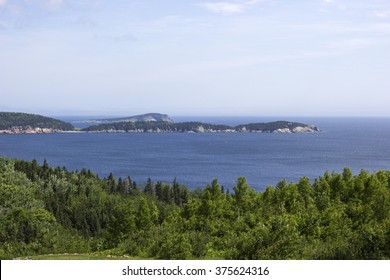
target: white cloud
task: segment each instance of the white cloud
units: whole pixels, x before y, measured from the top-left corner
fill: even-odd
[[[266,2],[269,0],[246,0],[248,1],[243,1],[243,4],[249,6],[247,5],[252,5],[262,2]]]
[[[7,2],[7,0],[0,0],[0,7],[5,5]]]
[[[226,14],[233,14],[242,13],[244,10],[245,6],[242,4],[227,2],[220,2],[216,3],[205,3],[199,4],[197,5],[207,10],[215,13]]]
[[[229,14],[234,14],[243,13],[248,7],[256,4],[261,2],[265,2],[268,0],[248,0],[244,1],[242,0],[240,1],[218,2],[211,2],[201,3],[196,6],[198,6],[203,8],[211,12],[228,15]]]

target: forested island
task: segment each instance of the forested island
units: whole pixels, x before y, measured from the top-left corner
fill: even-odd
[[[0,133],[14,134],[25,133],[54,133],[68,131],[73,131],[75,130],[74,126],[70,124],[56,119],[34,114],[18,113],[0,112]]]
[[[100,178],[89,170],[70,171],[63,167],[52,167],[45,161],[41,164],[34,160],[30,162],[16,159],[0,158],[0,259],[29,258],[39,255],[81,253],[115,258],[190,259],[390,259],[390,171],[367,172],[363,170],[355,176],[348,167],[341,173],[328,172],[311,182],[306,176],[293,184],[283,180],[261,192],[257,192],[248,185],[244,177],[238,178],[235,186],[230,190],[220,186],[217,179],[201,189],[190,190],[175,180],[169,184],[149,179],[144,183],[135,182],[130,177],[116,178],[112,173],[106,178]]]
[[[92,120],[86,120],[81,122],[88,123],[97,123],[82,129],[77,129],[71,124],[55,119],[33,114],[17,113],[0,112],[0,134],[42,133],[54,133],[79,131],[88,132],[107,132],[111,133],[116,132],[144,132],[154,132],[152,133],[165,132],[194,133],[219,132],[227,133],[236,132],[250,132],[273,133],[305,133],[318,132],[319,130],[316,126],[287,121],[279,121],[263,123],[255,123],[239,125],[234,127],[226,125],[211,124],[200,122],[181,122],[175,123],[168,115],[155,113],[146,114],[123,118]]]
[[[106,124],[94,125],[83,129],[83,131],[94,132],[182,132],[202,133],[209,132],[223,132],[227,133],[232,132],[249,132],[272,133],[299,133],[318,132],[319,130],[317,127],[300,123],[285,121],[280,121],[264,123],[256,123],[240,125],[234,127],[226,125],[221,125],[198,122],[184,122],[176,123],[155,121],[153,122],[119,122]]]

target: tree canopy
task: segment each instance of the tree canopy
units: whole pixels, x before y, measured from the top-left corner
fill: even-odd
[[[216,179],[202,189],[189,190],[175,179],[169,184],[148,179],[145,183],[132,181],[131,177],[117,178],[112,174],[106,178],[100,178],[89,170],[69,171],[64,167],[50,167],[46,160],[43,164],[0,157],[0,258],[4,259],[43,254],[105,252],[115,255],[128,255],[143,258],[172,259],[390,259],[390,171],[381,171],[370,173],[363,170],[355,176],[347,167],[342,173],[327,173],[311,182],[306,176],[295,183],[289,183],[283,180],[274,187],[270,186],[262,192],[257,192],[248,185],[244,177],[238,178],[232,193],[225,191]]]

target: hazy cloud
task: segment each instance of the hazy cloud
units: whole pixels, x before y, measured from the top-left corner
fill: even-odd
[[[17,7],[18,7],[22,9],[27,9],[33,7],[37,7],[41,9],[57,10],[58,9],[62,7],[64,3],[64,0],[25,0],[12,6]],[[3,1],[8,1],[6,0],[0,0],[0,2]]]
[[[9,92],[9,98],[1,103],[3,107],[13,103],[28,108],[53,108],[64,109],[71,106],[71,102],[64,104],[53,99],[45,100],[54,92],[64,100],[72,100],[77,97],[81,104],[95,99],[96,95],[107,96],[107,91],[123,97],[123,104],[128,104],[132,100],[138,100],[136,106],[141,110],[172,103],[172,110],[195,110],[191,102],[196,102],[206,96],[217,100],[224,97],[225,91],[232,96],[242,92],[249,104],[263,103],[263,98],[259,98],[259,92],[297,99],[306,87],[308,93],[321,91],[317,95],[324,100],[329,100],[329,93],[357,92],[367,90],[372,98],[380,99],[388,93],[390,82],[386,75],[390,70],[389,56],[390,36],[390,0],[376,0],[295,1],[265,0],[215,0],[169,1],[157,7],[151,1],[53,0],[0,0],[0,62],[0,76],[7,76],[0,82],[0,93]],[[96,108],[118,105],[107,97],[95,101]],[[175,103],[183,92],[194,93],[186,104]],[[360,113],[357,105],[352,98],[346,103],[357,108],[344,113]],[[267,100],[277,113],[284,113],[273,100]],[[234,107],[237,100],[233,98],[223,105]],[[297,110],[303,110],[312,104],[302,102],[301,107],[297,106]],[[317,13],[319,7],[329,10],[328,14]],[[349,11],[338,7],[343,4],[348,5]],[[151,98],[163,92],[164,98]],[[386,112],[386,101],[379,109]],[[37,96],[31,97],[30,91],[35,91]],[[328,82],[323,77],[335,78]],[[27,30],[16,30],[27,26]],[[139,101],[138,95],[145,96]],[[295,83],[295,78],[303,78]],[[353,71],[344,71],[353,67]],[[205,113],[214,113],[205,109]]]
[[[319,11],[322,12],[328,13],[329,12],[328,7],[329,9],[331,5],[334,4],[335,1],[333,0],[323,0],[320,8]]]
[[[380,18],[386,18],[390,17],[390,10],[385,10],[383,11],[376,11],[374,12],[375,16],[379,17]]]
[[[19,29],[23,29],[29,26],[28,20],[27,22],[25,19],[19,19],[15,21],[14,24],[14,28]]]
[[[341,50],[354,50],[358,49],[367,48],[377,44],[377,41],[373,39],[369,38],[350,38],[352,39],[347,39],[328,43],[328,48],[332,49]]]
[[[57,9],[61,7],[63,3],[63,0],[46,0],[46,4],[49,9]]]
[[[137,40],[137,38],[131,34],[129,33],[124,34],[119,36],[114,37],[114,40],[118,42],[136,42]]]
[[[84,26],[92,27],[96,27],[97,23],[94,21],[90,19],[85,16],[81,16],[77,18],[76,23]]]

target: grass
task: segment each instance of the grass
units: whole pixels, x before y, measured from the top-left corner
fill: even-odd
[[[86,253],[80,254],[77,253],[73,254],[57,254],[39,255],[20,258],[17,259],[24,260],[134,260],[138,258],[131,257],[126,255],[120,256],[113,255],[100,253],[92,253],[88,254]]]

